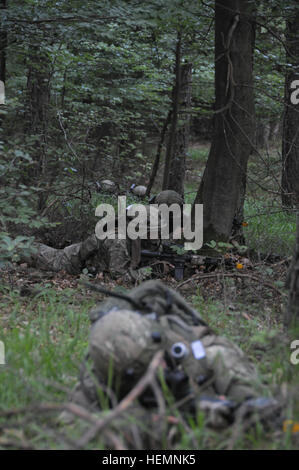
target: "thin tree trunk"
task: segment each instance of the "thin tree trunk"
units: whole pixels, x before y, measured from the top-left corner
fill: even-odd
[[[172,105],[172,115],[171,128],[170,133],[169,140],[166,151],[164,173],[162,188],[164,190],[168,189],[169,177],[175,142],[175,138],[177,126],[178,116],[179,101],[180,79],[181,55],[181,34],[179,31],[178,33],[176,49],[175,83],[172,96],[173,96]]]
[[[27,134],[36,136],[36,150],[32,157],[37,161],[35,176],[41,184],[47,174],[48,167],[47,156],[47,136],[48,118],[50,98],[50,78],[51,74],[49,58],[42,50],[39,46],[31,45],[29,67],[27,81],[27,107],[26,132]],[[47,196],[46,192],[41,192],[39,197],[38,210],[42,212],[45,207]]]
[[[299,112],[298,105],[291,102],[291,95],[293,91],[291,87],[292,82],[299,79],[299,9],[293,18],[287,21],[286,36],[286,43],[288,52],[287,57],[287,63],[292,65],[287,70],[285,81],[285,108],[283,126],[282,161],[282,202],[284,206],[291,207],[296,207],[298,202],[299,192]]]
[[[174,190],[184,197],[184,186],[186,159],[186,154],[189,146],[190,124],[191,92],[192,63],[182,64],[180,68],[180,86],[178,99],[179,103],[178,110],[178,117],[177,128],[176,128],[173,152],[171,161],[168,185],[167,189]]]
[[[284,322],[286,326],[291,326],[292,323],[298,324],[299,320],[299,114],[298,105],[293,101],[292,96],[293,90],[291,86],[292,82],[299,79],[299,39],[298,35],[299,23],[299,7],[293,16],[287,20],[286,38],[288,54],[287,55],[287,63],[292,64],[292,68],[290,68],[286,74],[285,87],[285,109],[283,127],[282,160],[283,167],[282,176],[282,201],[285,206],[297,208],[297,224],[296,245],[293,260],[288,275],[286,285],[289,289],[289,299],[287,309],[284,316]]]
[[[149,182],[147,186],[146,196],[148,197],[150,194],[156,177],[159,166],[161,155],[163,145],[165,137],[166,132],[170,122],[172,113],[172,110],[170,110],[164,123],[161,133],[160,140],[158,146],[157,151],[150,178]]]
[[[291,326],[292,322],[297,323],[299,322],[299,211],[298,209],[297,218],[297,225],[296,244],[294,256],[290,267],[286,283],[286,286],[289,290],[289,296],[288,305],[284,317],[284,322],[285,326]]]
[[[4,84],[6,80],[6,58],[7,38],[7,32],[8,31],[4,30],[0,32],[0,79]],[[0,7],[0,11],[3,12],[7,7],[7,0],[1,0]]]

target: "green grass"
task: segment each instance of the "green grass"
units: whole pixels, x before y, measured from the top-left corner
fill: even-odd
[[[282,210],[281,206],[278,202],[272,201],[266,198],[258,200],[254,200],[251,198],[247,198],[244,209],[244,218],[248,225],[244,230],[245,238],[246,236],[247,245],[257,251],[264,253],[271,253],[283,256],[289,256],[293,254],[294,248],[296,229],[296,214],[293,212],[287,212]]]
[[[83,303],[79,310],[78,305],[74,306],[72,302],[74,292],[70,291],[56,292],[52,289],[46,288],[40,297],[29,302],[16,292],[7,293],[3,295],[0,305],[1,312],[9,311],[8,315],[0,315],[0,338],[5,344],[6,367],[0,366],[1,379],[0,384],[0,404],[9,407],[22,406],[43,398],[46,387],[44,381],[48,379],[68,386],[72,386],[77,375],[77,367],[81,360],[87,347],[89,323],[87,312],[90,301]],[[61,399],[61,393],[57,394]],[[58,393],[56,389],[54,396]]]

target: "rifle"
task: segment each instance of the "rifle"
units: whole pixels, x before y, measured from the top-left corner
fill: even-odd
[[[141,257],[146,259],[147,258],[154,258],[160,260],[165,260],[174,265],[175,271],[175,280],[179,281],[183,280],[185,263],[189,263],[194,266],[206,265],[210,265],[217,266],[221,260],[220,258],[214,258],[206,256],[202,256],[193,254],[188,254],[179,255],[175,253],[164,253],[152,251],[144,249],[145,250],[141,250]]]

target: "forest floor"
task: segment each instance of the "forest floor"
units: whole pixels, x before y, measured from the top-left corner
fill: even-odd
[[[151,413],[151,426],[144,428],[144,424],[136,419],[133,432],[129,432],[129,427],[119,425],[119,415],[83,448],[102,449],[152,448],[163,449],[297,449],[299,444],[299,366],[291,363],[291,342],[299,339],[299,331],[291,330],[286,332],[283,327],[283,314],[287,299],[287,291],[284,286],[293,246],[295,230],[295,219],[293,215],[279,211],[279,203],[268,192],[266,197],[255,180],[256,176],[271,190],[273,182],[272,170],[260,166],[258,159],[254,157],[249,167],[251,182],[245,207],[246,231],[246,245],[257,254],[246,263],[238,254],[225,253],[243,262],[241,270],[234,266],[229,269],[221,265],[209,277],[200,272],[179,284],[168,273],[162,278],[170,287],[177,289],[199,312],[203,318],[217,333],[225,336],[240,346],[257,367],[270,396],[277,396],[284,404],[282,419],[270,423],[265,427],[258,422],[248,428],[232,426],[225,431],[217,432],[208,429],[200,412],[196,418],[184,419],[166,396],[166,411],[163,417]],[[63,273],[40,272],[23,264],[2,272],[0,290],[0,341],[4,341],[6,365],[0,367],[0,449],[51,449],[80,448],[81,438],[95,418],[87,412],[84,416],[74,412],[75,423],[62,426],[57,418],[68,399],[69,392],[77,382],[79,367],[87,349],[89,326],[88,310],[104,297],[80,285],[81,279],[105,283],[106,288],[111,289],[120,285],[102,277],[92,278],[85,274],[74,276]],[[186,186],[186,203],[193,199],[208,151],[208,145],[202,144],[191,147]],[[109,416],[110,411],[104,410],[100,418]],[[275,167],[276,155],[268,157]],[[123,420],[130,420],[129,413],[124,412]]]

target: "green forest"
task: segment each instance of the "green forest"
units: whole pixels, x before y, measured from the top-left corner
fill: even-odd
[[[0,450],[297,450],[299,443],[299,77],[299,3],[295,0],[0,0]],[[137,207],[146,214],[135,225],[132,213]],[[99,239],[99,227],[105,228],[105,238]],[[202,240],[201,247],[192,248],[194,240]]]

